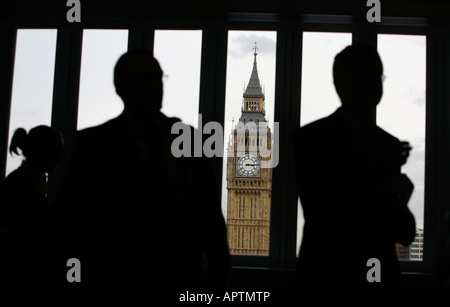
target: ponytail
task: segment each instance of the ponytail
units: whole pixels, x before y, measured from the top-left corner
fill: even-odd
[[[20,128],[16,129],[12,138],[9,150],[10,154],[15,153],[13,154],[19,155],[18,148],[20,148],[23,152],[25,145],[26,147],[26,142],[28,134],[24,128]]]

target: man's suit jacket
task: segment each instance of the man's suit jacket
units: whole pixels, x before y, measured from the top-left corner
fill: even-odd
[[[201,283],[201,257],[204,252],[215,277],[226,271],[229,262],[224,220],[221,214],[219,199],[214,193],[214,178],[209,167],[209,162],[201,158],[174,158],[170,151],[171,140],[177,136],[170,134],[172,124],[180,120],[166,117],[161,113],[159,126],[149,126],[146,131],[134,129],[124,114],[100,126],[77,132],[73,153],[57,205],[62,232],[67,238],[61,238],[64,253],[63,258],[79,257],[83,268],[83,278],[88,285],[133,285],[146,284],[163,286],[167,284],[182,286],[187,283]]]
[[[382,277],[384,281],[397,280],[399,271],[393,244],[399,239],[399,227],[408,224],[408,230],[412,241],[415,231],[414,224],[396,202],[396,196],[385,187],[388,179],[400,176],[401,158],[401,145],[399,140],[375,125],[368,125],[365,130],[351,132],[345,122],[341,108],[334,113],[327,117],[300,128],[295,134],[294,141],[298,190],[305,220],[303,235],[298,264],[298,272],[301,283],[319,284],[333,283],[338,284],[363,284],[367,282],[366,274],[369,269],[366,265],[369,258],[376,258],[381,261]]]

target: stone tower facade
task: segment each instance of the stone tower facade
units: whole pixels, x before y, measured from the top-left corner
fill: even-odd
[[[227,220],[228,242],[231,255],[256,255],[265,256],[269,255],[270,237],[271,198],[272,180],[272,172],[270,151],[272,144],[272,134],[265,116],[265,96],[260,83],[257,67],[257,49],[255,41],[253,68],[249,82],[243,95],[241,114],[239,121],[232,129],[232,135],[227,148],[227,190],[228,194],[227,207]]]

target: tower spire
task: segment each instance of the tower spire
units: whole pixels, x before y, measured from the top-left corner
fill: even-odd
[[[257,43],[256,40],[253,48],[254,52],[254,59],[252,72],[244,94],[244,98],[252,96],[253,97],[264,97],[258,74],[257,64],[257,60],[256,59],[258,47],[257,48]]]
[[[258,122],[264,122],[265,108],[264,104],[265,96],[259,79],[257,65],[257,59],[256,61],[258,46],[256,40],[252,49],[254,50],[254,59],[253,66],[251,74],[250,79],[243,94],[242,111],[243,112],[239,121],[244,123],[249,121]]]

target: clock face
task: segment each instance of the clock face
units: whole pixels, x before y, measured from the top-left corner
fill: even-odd
[[[239,173],[240,174],[244,176],[254,176],[259,170],[260,166],[260,162],[258,158],[254,155],[248,153],[244,155],[239,157],[237,163],[237,169]]]

